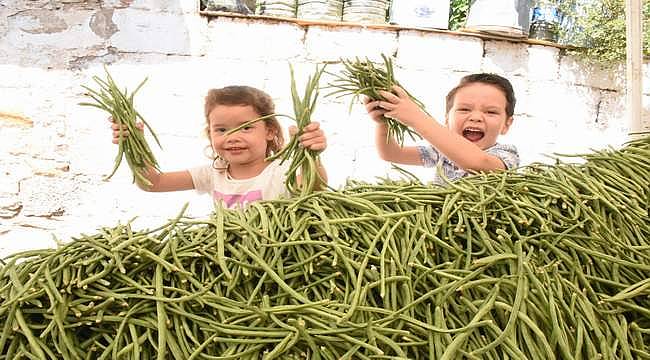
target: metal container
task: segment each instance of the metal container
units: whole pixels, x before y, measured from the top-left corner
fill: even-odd
[[[544,21],[536,21],[531,25],[530,29],[529,38],[534,39],[543,40],[553,42],[557,42],[559,33],[558,25],[550,22]]]

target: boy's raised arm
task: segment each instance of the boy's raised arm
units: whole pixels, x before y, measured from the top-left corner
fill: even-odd
[[[501,169],[505,169],[504,163],[497,157],[489,154],[468,140],[446,128],[432,117],[423,112],[419,106],[413,102],[403,89],[396,86],[393,89],[395,94],[386,91],[380,92],[387,101],[379,101],[377,105],[385,110],[383,115],[394,118],[413,129],[429,143],[462,169],[476,171],[487,171]],[[403,157],[417,156],[419,165],[421,162],[416,148],[414,153],[409,153]]]

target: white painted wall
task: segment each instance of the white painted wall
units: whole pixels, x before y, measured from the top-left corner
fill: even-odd
[[[591,68],[562,53],[558,48],[510,41],[485,40],[474,36],[412,30],[374,29],[351,26],[303,26],[292,23],[255,19],[202,17],[191,0],[166,0],[104,1],[68,0],[62,1],[16,0],[0,8],[0,257],[24,249],[54,246],[55,238],[63,241],[135,218],[138,227],[155,226],[176,215],[186,201],[190,203],[189,215],[204,216],[211,210],[210,200],[190,192],[156,194],[143,192],[134,185],[125,166],[108,182],[102,179],[111,169],[117,148],[113,145],[105,113],[77,105],[84,100],[82,85],[94,86],[92,75],[104,76],[102,65],[106,64],[119,85],[132,89],[147,76],[149,80],[136,98],[136,106],[159,134],[164,148],[155,150],[163,170],[183,169],[207,162],[202,150],[209,143],[201,134],[204,125],[203,98],[209,88],[242,83],[262,88],[274,97],[279,112],[291,114],[288,63],[293,63],[300,81],[313,71],[315,64],[331,63],[328,71],[337,72],[339,57],[367,57],[378,60],[380,53],[396,54],[397,77],[441,121],[444,116],[444,95],[464,74],[485,71],[506,75],[513,83],[518,100],[515,124],[503,141],[518,146],[524,164],[550,160],[543,154],[580,152],[621,144],[625,139],[623,72]],[[328,134],[329,147],[323,155],[333,187],[340,187],[348,177],[373,181],[376,176],[386,176],[389,166],[376,157],[373,142],[373,126],[358,103],[348,112],[349,99],[321,98],[315,116]],[[650,77],[645,63],[644,123],[650,123]],[[426,179],[431,175],[422,169],[408,168]]]

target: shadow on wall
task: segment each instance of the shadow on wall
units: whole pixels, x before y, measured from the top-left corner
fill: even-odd
[[[2,11],[4,20],[0,23],[0,47],[3,64],[43,67],[49,69],[65,69],[69,70],[82,69],[92,62],[109,63],[115,61],[118,54],[127,54],[136,52],[184,56],[194,54],[201,44],[195,37],[199,29],[191,23],[201,19],[196,12],[197,4],[193,1],[179,1],[151,2],[157,5],[138,5],[132,0],[116,1],[113,7],[107,7],[98,1],[80,0],[73,2],[60,0],[46,1],[11,1]]]
[[[39,1],[17,0],[0,5],[0,106],[0,167],[3,179],[0,189],[0,234],[4,234],[8,227],[29,227],[32,231],[57,234],[71,222],[81,231],[117,221],[125,216],[126,209],[156,203],[161,216],[174,215],[188,197],[150,195],[147,202],[133,183],[127,168],[108,183],[102,178],[110,172],[116,152],[106,121],[107,114],[95,109],[80,107],[78,103],[85,100],[82,85],[94,86],[92,75],[104,76],[102,65],[120,63],[111,71],[117,82],[131,90],[146,77],[150,77],[145,87],[136,98],[136,105],[152,124],[164,144],[171,135],[182,144],[192,143],[164,153],[161,157],[192,153],[192,158],[201,159],[203,144],[198,141],[203,119],[201,112],[204,89],[196,89],[179,69],[187,68],[193,54],[198,54],[203,43],[200,18],[192,1],[176,0],[141,2],[123,0],[114,2],[114,7],[107,8],[106,2],[94,0],[61,0]],[[133,209],[130,213],[147,215],[154,210]],[[186,119],[182,126],[170,126],[174,118]],[[192,137],[192,141],[185,141],[183,137]]]

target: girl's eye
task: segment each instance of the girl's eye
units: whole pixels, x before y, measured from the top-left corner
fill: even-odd
[[[470,110],[467,108],[458,108],[457,111],[460,112],[467,112]]]
[[[214,132],[218,134],[222,134],[226,132],[227,130],[224,128],[214,128],[213,131]]]
[[[241,130],[245,131],[249,131],[253,129],[253,127],[251,126],[246,126]]]

